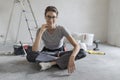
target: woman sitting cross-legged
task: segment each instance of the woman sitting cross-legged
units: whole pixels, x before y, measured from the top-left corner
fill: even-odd
[[[62,26],[56,24],[56,21],[58,17],[58,11],[56,7],[52,6],[48,6],[45,10],[45,17],[46,23],[41,26],[37,32],[36,38],[33,44],[32,48],[32,52],[28,53],[27,56],[28,61],[33,62],[35,61],[38,62],[38,63],[41,68],[41,70],[45,70],[48,69],[54,65],[58,65],[59,68],[64,69],[68,69],[68,73],[70,73],[74,72],[75,68],[75,60],[81,59],[82,58],[86,56],[85,52],[82,48],[81,50],[79,45],[75,40],[70,34],[67,29]],[[73,46],[73,50],[69,51],[65,51],[64,48],[64,43],[63,45],[64,41],[63,43],[64,40],[64,36]],[[44,47],[42,50],[42,51],[39,52],[39,48],[41,40],[43,40],[45,46]]]

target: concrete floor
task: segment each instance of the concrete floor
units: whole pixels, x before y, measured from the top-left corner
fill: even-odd
[[[45,71],[40,72],[39,69],[39,68],[36,64],[27,62],[25,56],[3,56],[5,55],[0,56],[0,80],[120,80],[120,62],[120,48],[107,45],[103,44],[100,44],[99,49],[100,47],[100,51],[102,51],[106,53],[106,55],[99,55],[87,54],[87,57],[83,59],[79,60],[75,62],[76,64],[76,71],[72,74],[69,76],[67,72],[67,70],[61,70],[55,67],[53,67]]]

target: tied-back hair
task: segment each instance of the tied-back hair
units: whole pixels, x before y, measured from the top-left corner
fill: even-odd
[[[58,11],[56,7],[54,6],[48,6],[49,7],[46,7],[45,12],[45,16],[46,16],[47,12],[52,11],[56,13],[58,17]]]

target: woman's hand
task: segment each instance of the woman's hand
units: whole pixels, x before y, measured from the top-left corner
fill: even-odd
[[[73,73],[75,70],[75,62],[74,64],[75,59],[74,56],[71,55],[69,60],[68,67],[68,73]]]
[[[42,33],[46,30],[48,25],[47,24],[43,24],[40,30],[41,33],[42,31]]]

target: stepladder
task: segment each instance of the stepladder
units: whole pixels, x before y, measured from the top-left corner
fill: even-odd
[[[13,35],[12,36],[14,40],[12,40],[16,43],[20,41],[24,42],[24,43],[28,42],[26,43],[33,43],[34,39],[35,39],[36,31],[38,30],[38,26],[37,21],[35,17],[34,12],[32,8],[31,4],[29,0],[14,0],[11,11],[9,19],[9,21],[7,29],[5,38],[4,43],[5,45],[7,41],[9,36],[11,35],[9,34]],[[13,33],[11,34],[12,30],[11,32],[12,29],[13,31]],[[24,41],[25,40],[27,41]]]

